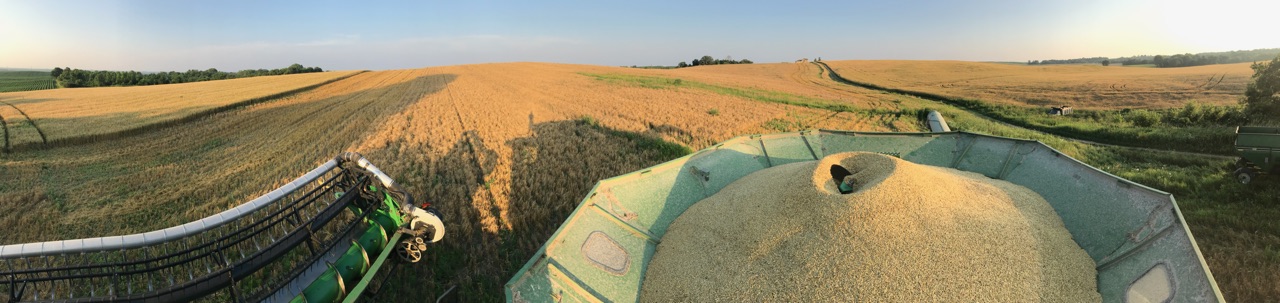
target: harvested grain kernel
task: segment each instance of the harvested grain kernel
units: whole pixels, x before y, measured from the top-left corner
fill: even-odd
[[[1042,197],[1025,187],[973,173],[911,163],[893,157],[870,153],[839,153],[814,161],[777,166],[748,175],[691,207],[672,224],[651,260],[642,287],[641,300],[652,302],[761,301],[986,302],[1100,302],[1097,290],[1095,264],[1073,240],[1056,213]],[[841,195],[829,172],[832,165],[840,165],[853,172],[854,192]]]

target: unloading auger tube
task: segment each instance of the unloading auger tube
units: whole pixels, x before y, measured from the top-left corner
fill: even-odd
[[[419,261],[428,243],[441,241],[445,231],[440,217],[427,203],[419,204],[384,173],[359,154],[348,152],[340,155],[287,184],[250,201],[214,215],[166,229],[129,235],[6,245],[0,247],[0,302],[187,302],[192,300],[247,302],[354,302],[365,291],[374,292],[391,270],[379,270],[393,263]]]

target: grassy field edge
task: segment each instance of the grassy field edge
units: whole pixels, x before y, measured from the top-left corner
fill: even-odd
[[[850,79],[841,75],[824,62],[813,62],[826,70],[833,80],[856,86],[919,98],[946,104],[969,110],[987,117],[1016,126],[1069,138],[1107,144],[1134,147],[1164,149],[1197,153],[1206,153],[1218,155],[1234,155],[1234,134],[1227,131],[1228,127],[1187,127],[1183,128],[1163,127],[1128,128],[1102,127],[1091,129],[1084,129],[1071,125],[1043,125],[1032,123],[1028,120],[1015,117],[1014,110],[1007,105],[997,105],[984,101],[889,87]]]

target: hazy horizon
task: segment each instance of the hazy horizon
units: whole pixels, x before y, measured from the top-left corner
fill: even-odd
[[[31,69],[70,67],[82,69],[160,71],[216,68],[225,71],[280,68],[296,63],[332,70],[372,69],[376,70],[479,63],[527,61],[622,66],[673,65],[705,55],[749,59],[761,63],[820,57],[830,60],[864,60],[883,59],[1023,62],[1033,60],[1212,52],[1280,47],[1273,41],[1265,41],[1268,19],[1242,15],[1250,11],[1268,11],[1280,8],[1280,2],[1244,1],[1191,2],[1171,1],[991,1],[956,3],[940,1],[904,1],[888,3],[809,2],[805,3],[721,2],[532,3],[396,3],[392,5],[334,2],[263,3],[240,1],[210,3],[118,1],[0,1],[0,67]]]

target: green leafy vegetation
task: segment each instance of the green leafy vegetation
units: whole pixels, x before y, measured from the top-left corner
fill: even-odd
[[[627,139],[638,147],[643,149],[656,151],[658,154],[658,158],[664,161],[675,159],[689,154],[694,151],[686,146],[678,143],[667,141],[661,138],[651,136],[639,133],[618,130],[604,126],[595,118],[589,115],[585,115],[580,117],[578,121],[583,125],[602,131],[610,135]]]
[[[95,71],[56,67],[49,73],[56,81],[58,87],[67,88],[82,87],[133,86],[183,83],[274,75],[323,72],[320,67],[305,67],[299,64],[294,64],[286,68],[269,70],[264,69],[250,70],[242,70],[238,72],[222,72],[212,68],[203,71],[197,70],[189,70],[185,72],[173,72],[145,73],[134,71]]]
[[[747,59],[738,60],[734,60],[731,56],[723,59],[716,59],[708,55],[693,60],[692,63],[681,62],[676,65],[677,68],[692,67],[692,66],[709,65],[732,64],[752,64],[753,62]]]
[[[1118,62],[1126,66],[1135,66],[1148,65],[1156,67],[1184,67],[1217,64],[1224,64],[1257,61],[1267,60],[1280,54],[1280,48],[1242,50],[1223,52],[1190,53],[1169,55],[1157,55],[1153,56],[1147,55],[1124,57],[1116,58],[1112,60],[1107,57],[1093,57],[1072,59],[1028,60],[1027,65],[1076,64],[1099,64],[1108,65],[1113,62]]]
[[[1245,94],[1245,111],[1251,119],[1260,123],[1276,123],[1280,118],[1280,55],[1268,62],[1256,63],[1251,66],[1254,71],[1253,82],[1248,85]]]
[[[1042,109],[1007,105],[997,105],[971,100],[957,100],[957,104],[988,116],[1016,125],[1062,136],[1108,144],[1228,155],[1233,153],[1234,127],[1245,122],[1238,106],[1215,106],[1192,102],[1179,109],[1166,109],[1076,110],[1070,115],[1048,115]]]
[[[960,98],[924,92],[884,87],[874,84],[852,81],[834,74],[835,78],[846,83],[887,92],[936,101],[955,106],[1010,124],[1038,131],[1071,138],[1109,144],[1181,151],[1229,155],[1234,154],[1234,127],[1247,121],[1238,106],[1217,106],[1191,102],[1178,109],[1162,109],[1076,110],[1070,115],[1051,115],[1042,108],[1001,104],[968,98]]]

